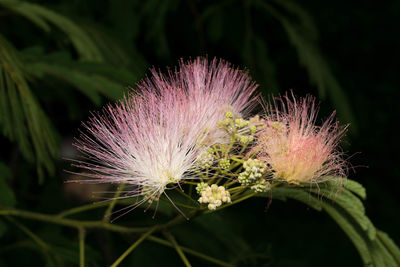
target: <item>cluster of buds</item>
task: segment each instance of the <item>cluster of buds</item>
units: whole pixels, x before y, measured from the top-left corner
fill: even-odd
[[[222,186],[218,186],[217,184],[213,184],[209,186],[204,183],[200,183],[196,188],[197,192],[202,196],[198,199],[199,202],[204,204],[208,203],[208,209],[210,210],[214,210],[218,207],[222,205],[224,203],[229,203],[231,202],[230,193]]]
[[[266,180],[261,178],[261,179],[256,180],[252,186],[249,188],[253,190],[253,191],[261,193],[262,192],[266,192],[270,190],[271,189],[271,185],[270,182],[266,181]]]
[[[211,167],[214,162],[214,152],[212,148],[208,148],[206,152],[202,153],[197,159],[197,164],[200,169],[206,169]]]
[[[219,167],[223,170],[229,170],[230,166],[230,160],[228,159],[221,159],[219,162]]]
[[[261,121],[258,115],[248,120],[246,120],[240,117],[234,119],[232,112],[227,112],[225,115],[226,118],[218,123],[219,127],[226,130],[230,134],[232,134],[234,141],[238,142],[241,146],[246,146],[254,140],[254,136],[259,128],[263,126],[260,122]]]
[[[269,188],[269,183],[266,182],[262,177],[262,176],[266,169],[266,164],[256,159],[249,159],[243,163],[243,168],[244,166],[245,171],[240,173],[238,177],[238,181],[243,185],[247,186],[252,185],[251,189],[252,189],[258,192],[264,192],[268,190]]]
[[[225,119],[217,123],[219,124],[216,125],[222,129],[229,131],[233,130],[234,125],[233,122],[232,117],[233,119],[233,113],[229,111],[225,115]]]
[[[209,187],[207,183],[201,182],[197,184],[196,189],[196,190],[199,195],[201,195],[203,191],[207,189]]]

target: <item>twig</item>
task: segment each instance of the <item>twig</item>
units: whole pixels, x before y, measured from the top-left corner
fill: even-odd
[[[170,241],[175,249],[182,260],[186,267],[191,267],[191,265],[178,243],[177,243],[175,239],[171,234],[171,233],[166,231],[162,233],[164,234],[164,236]]]
[[[157,229],[157,226],[155,226],[145,233],[135,242],[114,262],[111,266],[111,267],[115,267],[119,265],[136,247],[142,242],[153,232]]]
[[[198,257],[202,259],[220,266],[228,267],[233,266],[230,264],[225,262],[209,256],[186,247],[181,246],[180,248],[185,252],[194,256]],[[173,248],[174,247],[173,244],[163,239],[151,235],[149,236],[148,236],[147,240],[166,246]]]

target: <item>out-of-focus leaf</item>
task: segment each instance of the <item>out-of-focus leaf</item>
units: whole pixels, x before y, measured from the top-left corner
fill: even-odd
[[[354,181],[350,180],[346,180],[343,188],[336,182],[331,182],[322,183],[317,186],[312,184],[294,188],[282,187],[275,188],[272,197],[285,201],[288,197],[302,202],[318,210],[324,210],[329,214],[348,236],[353,243],[359,253],[364,265],[377,267],[384,266],[396,267],[400,261],[400,250],[386,234],[378,230],[376,230],[374,226],[365,214],[365,209],[362,203],[358,197],[351,192],[365,198],[365,190],[361,185]],[[258,194],[262,197],[268,197],[268,194]]]
[[[372,258],[366,242],[361,235],[357,230],[356,225],[354,225],[347,220],[345,216],[332,206],[327,203],[322,203],[324,210],[331,216],[347,235],[351,240],[355,246],[365,266],[372,266]]]
[[[294,15],[298,18],[298,22],[300,23],[302,31],[303,34],[307,36],[308,39],[312,40],[316,40],[318,36],[318,31],[314,22],[310,14],[302,7],[297,3],[295,1],[289,0],[274,0],[275,3],[286,10],[288,12]]]
[[[0,0],[0,5],[13,11],[25,17],[30,20],[45,31],[50,31],[50,27],[48,21],[56,26],[66,34],[80,55],[83,60],[102,61],[103,59],[101,54],[95,44],[81,28],[69,19],[49,9],[43,7],[39,5],[22,1],[10,0]]]
[[[254,45],[254,54],[256,62],[257,78],[260,82],[262,87],[263,85],[266,90],[262,90],[272,93],[277,93],[279,90],[278,83],[276,79],[276,71],[274,63],[268,55],[268,47],[266,42],[259,37],[255,36],[253,39]]]
[[[335,193],[327,189],[322,188],[317,190],[311,190],[315,193],[333,201],[343,208],[349,215],[353,217],[360,226],[367,232],[370,239],[374,241],[376,234],[376,230],[372,223],[369,219],[365,214],[365,209],[362,203],[359,198],[354,195],[349,191],[344,189]]]
[[[101,99],[99,93],[105,95],[114,100],[118,99],[122,96],[124,88],[120,85],[106,78],[99,75],[93,74],[86,74],[82,72],[77,71],[58,65],[52,65],[44,63],[34,63],[29,66],[32,70],[53,76],[61,80],[63,80],[69,83],[78,89],[94,102],[95,104],[100,105],[101,103]]]
[[[7,183],[7,180],[10,180],[11,176],[11,173],[8,167],[2,162],[0,162],[0,206],[7,206],[11,207],[15,206],[16,202],[16,199],[14,193]],[[1,226],[0,224],[0,237],[1,235]],[[3,226],[5,226],[4,224],[3,222]]]
[[[325,98],[328,93],[334,105],[337,109],[339,115],[347,122],[352,124],[351,130],[355,133],[357,130],[356,122],[353,116],[353,113],[346,94],[334,76],[328,64],[321,54],[314,41],[306,36],[304,33],[308,29],[302,29],[302,25],[292,21],[286,16],[280,12],[273,6],[261,1],[256,2],[280,22],[287,34],[290,41],[296,49],[301,64],[307,69],[311,82],[317,86],[321,98]]]
[[[11,188],[10,188],[6,182],[4,177],[2,176],[0,176],[0,206],[4,206],[11,207],[15,206],[16,202],[16,199],[14,193]]]
[[[7,226],[3,220],[1,218],[0,221],[0,238],[2,237],[7,230]]]
[[[17,141],[22,153],[28,161],[36,161],[39,178],[42,179],[44,174],[42,168],[45,167],[50,174],[54,172],[53,159],[57,154],[58,149],[56,138],[56,133],[47,117],[41,108],[35,97],[32,93],[27,83],[23,66],[14,47],[4,38],[0,34],[0,87],[1,105],[0,124],[5,135],[12,140]]]

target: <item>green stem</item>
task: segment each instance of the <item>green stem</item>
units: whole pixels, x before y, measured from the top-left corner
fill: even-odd
[[[182,251],[202,259],[220,266],[227,267],[233,266],[225,262],[209,256],[191,249],[182,246],[180,247]],[[166,246],[173,248],[174,247],[173,244],[163,239],[151,235],[149,236],[148,236],[147,240]]]
[[[11,217],[9,216],[5,216],[6,219],[15,225],[19,228],[36,243],[45,251],[46,251],[51,247],[46,243],[38,236],[29,229]]]
[[[196,185],[199,183],[191,182],[186,180],[186,181],[183,182],[186,184],[192,185]]]
[[[60,219],[61,218],[77,213],[78,213],[89,210],[104,207],[106,206],[110,203],[106,202],[100,202],[98,203],[93,203],[85,205],[84,205],[67,210],[66,210],[62,212],[57,215]]]
[[[12,209],[0,209],[0,215],[4,215],[15,216],[42,221],[47,221],[45,222],[53,223],[69,227],[78,228],[96,228],[103,229],[116,232],[133,233],[138,233],[143,232],[149,229],[149,227],[132,227],[120,226],[112,224],[107,223],[102,221],[83,221],[61,218],[56,215],[49,215],[27,211]]]
[[[176,187],[176,191],[182,195],[186,198],[190,200],[190,201],[194,203],[198,206],[200,206],[200,204],[195,200],[191,197],[182,191],[181,189],[177,188]]]
[[[237,190],[237,192],[236,192],[233,194],[232,194],[231,198],[233,198],[237,196],[241,193],[246,190],[246,187],[236,187],[242,190]]]
[[[229,183],[229,179],[223,186],[228,187],[234,184],[238,183],[238,182],[236,179],[230,182]]]
[[[231,194],[236,191],[241,190],[241,192],[245,189],[247,188],[244,186],[237,186],[239,187],[234,187],[227,190],[231,193]],[[236,192],[235,195],[232,196],[236,196]]]
[[[79,228],[79,247],[80,263],[80,267],[84,267],[85,265],[85,229],[83,228]]]
[[[117,190],[114,195],[113,199],[111,200],[107,209],[104,214],[103,219],[104,222],[109,222],[110,220],[111,215],[112,211],[115,206],[119,196],[120,196],[121,192],[123,189],[125,185],[124,184],[120,184],[122,185],[118,186]]]
[[[145,233],[135,242],[114,262],[111,266],[111,267],[115,267],[119,265],[136,247],[142,242],[153,232],[157,229],[157,226],[150,228],[146,233]]]
[[[230,143],[228,147],[225,152],[225,158],[229,158],[229,153],[233,147],[235,142],[234,138],[231,138],[230,141]],[[231,134],[234,135],[234,134],[235,133]]]
[[[164,232],[165,237],[170,241],[175,249],[182,260],[186,267],[191,267],[191,265],[187,258],[183,252],[181,248],[173,236],[168,232]]]
[[[233,159],[231,160],[235,161],[239,163],[239,165],[245,162],[243,161],[245,160],[237,158],[233,156],[229,159]]]

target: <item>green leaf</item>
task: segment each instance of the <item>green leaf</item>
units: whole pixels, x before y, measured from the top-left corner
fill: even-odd
[[[322,203],[323,209],[331,216],[347,235],[351,240],[359,253],[363,262],[365,266],[372,266],[372,258],[368,249],[368,245],[365,240],[362,236],[357,229],[356,225],[349,222],[345,215],[344,215],[339,211],[331,205],[327,203]]]
[[[400,250],[399,248],[393,241],[385,232],[378,230],[377,233],[377,235],[380,241],[390,253],[393,257],[398,265],[396,266],[400,266]]]
[[[289,19],[290,16],[286,16],[280,12],[273,6],[259,0],[257,3],[280,22],[285,30],[290,41],[296,49],[301,64],[307,69],[311,83],[317,86],[321,98],[325,98],[328,93],[334,105],[337,109],[340,116],[347,122],[352,123],[352,131],[356,132],[356,122],[353,116],[353,113],[346,94],[334,76],[328,64],[318,49],[313,38],[309,37],[304,33],[310,31],[301,24],[300,24]],[[281,5],[288,8],[288,5],[283,4]]]
[[[353,243],[359,253],[362,260],[365,266],[387,266],[391,267],[399,266],[400,260],[400,250],[392,240],[383,232],[376,230],[374,226],[365,214],[365,209],[359,198],[352,193],[353,192],[359,196],[365,198],[365,190],[360,183],[350,180],[346,180],[343,188],[338,183],[330,181],[316,185],[303,185],[303,187],[278,187],[273,189],[272,194],[272,198],[284,200],[288,198],[294,199],[304,203],[312,207],[317,210],[323,209],[331,216],[347,235]],[[269,194],[265,193],[257,195],[263,197],[269,197]],[[315,195],[322,199],[317,199]]]
[[[318,31],[314,21],[310,14],[302,7],[297,3],[293,1],[289,0],[274,0],[275,3],[293,15],[298,19],[298,23],[301,25],[302,33],[307,36],[308,39],[312,40],[316,40],[318,36]]]
[[[29,161],[36,161],[39,178],[43,178],[43,173],[42,168],[45,167],[50,174],[54,172],[53,159],[57,154],[58,148],[56,138],[56,133],[47,117],[42,110],[39,104],[29,88],[23,66],[14,47],[5,39],[0,34],[0,93],[2,105],[1,110],[0,124],[3,129],[3,133],[9,138],[17,142],[24,157]]]
[[[281,187],[277,187],[272,190],[272,197],[275,199],[286,200],[286,198],[289,198],[302,202],[307,205],[316,210],[321,211],[322,209],[320,201],[311,194],[304,191],[303,189],[299,188]],[[266,192],[268,193],[260,193],[255,196],[270,197],[270,193]]]
[[[47,32],[51,30],[50,29],[48,22],[56,26],[67,35],[82,59],[99,62],[103,60],[102,56],[95,44],[81,28],[69,19],[53,11],[36,4],[21,1],[9,0],[0,0],[0,5],[13,11],[25,17]]]
[[[376,230],[372,223],[369,219],[365,214],[365,209],[362,203],[359,198],[346,189],[341,189],[338,191],[331,191],[333,189],[321,188],[319,189],[311,189],[310,191],[320,196],[331,200],[336,203],[349,213],[360,225],[368,234],[369,237],[372,241],[376,235]]]
[[[346,179],[343,183],[343,186],[347,189],[356,194],[364,200],[366,199],[366,191],[364,187],[359,183],[355,181],[350,179]]]
[[[385,266],[392,267],[397,267],[398,265],[395,260],[394,258],[383,244],[379,239],[375,239],[377,240],[374,242],[373,242],[375,250],[376,249],[377,249],[379,254],[382,255],[383,260],[385,264]]]

